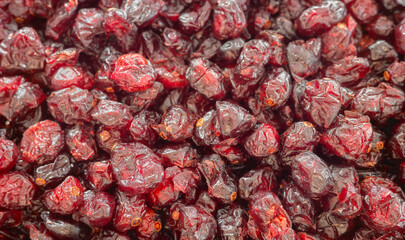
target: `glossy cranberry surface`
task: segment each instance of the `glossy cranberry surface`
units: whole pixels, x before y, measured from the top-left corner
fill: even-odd
[[[405,0],[0,0],[0,240],[74,240],[78,239],[111,240],[399,240],[404,238],[405,228]]]

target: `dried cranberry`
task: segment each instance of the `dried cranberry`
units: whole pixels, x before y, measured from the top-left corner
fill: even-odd
[[[389,146],[391,153],[392,156],[396,159],[400,159],[405,160],[405,123],[402,123],[396,126],[392,136],[389,141]]]
[[[336,62],[332,65],[327,68],[325,72],[325,76],[333,79],[340,83],[344,87],[350,87],[354,86],[362,79],[366,76],[370,69],[368,60],[366,58],[362,58],[353,56],[348,56]]]
[[[113,217],[115,209],[115,201],[114,197],[109,194],[104,192],[100,192],[86,191],[84,194],[84,205],[82,210],[84,215],[84,217],[91,227],[103,227],[109,223]]]
[[[230,0],[221,0],[216,7],[213,12],[213,33],[216,38],[221,40],[238,37],[238,36],[245,27],[246,23],[246,19],[244,13],[241,8],[236,1]]]
[[[201,30],[206,23],[210,15],[211,11],[211,5],[209,1],[204,1],[201,3],[194,3],[188,8],[182,12],[179,16],[179,22],[181,27],[184,32],[189,33],[197,32],[197,31]]]
[[[0,173],[5,173],[12,169],[15,165],[19,157],[20,153],[18,148],[16,144],[12,141],[2,138],[0,138]]]
[[[122,9],[124,9],[129,17],[131,18],[129,19],[140,27],[144,27],[148,25],[156,18],[164,4],[164,2],[159,0],[124,0],[122,4]]]
[[[216,216],[218,225],[219,235],[222,239],[244,239],[247,235],[247,218],[248,220],[247,212],[240,206],[234,203],[234,205],[220,209],[218,211]]]
[[[45,193],[43,200],[46,206],[51,212],[64,215],[71,214],[75,211],[79,209],[79,208],[83,203],[83,195],[84,193],[83,188],[79,180],[73,176],[69,176],[60,184],[56,188]]]
[[[185,143],[181,144],[177,144],[172,146],[170,145],[160,149],[158,153],[162,159],[164,165],[167,166],[177,166],[181,168],[194,167],[196,167],[198,162],[198,156],[199,156],[196,150],[188,143]]]
[[[394,38],[395,42],[396,49],[399,53],[404,54],[405,54],[405,39],[404,35],[405,29],[405,20],[402,20],[396,27],[394,32],[395,36]]]
[[[195,205],[191,205],[189,206],[185,206],[181,208],[179,213],[178,220],[178,230],[180,234],[180,238],[187,239],[196,239],[213,240],[217,232],[217,223],[214,217],[205,209],[199,206]]]
[[[133,48],[134,48],[137,34],[137,26],[132,23],[124,10],[120,9],[109,9],[106,14],[105,19],[103,24],[105,32],[108,35],[112,34],[116,39],[119,43],[123,51],[128,51]]]
[[[151,87],[156,78],[156,74],[150,62],[141,55],[139,54],[127,54],[121,56],[117,61],[115,65],[115,69],[111,76],[112,79],[125,91],[132,92],[136,92],[145,90]]]
[[[91,113],[91,117],[98,122],[108,127],[127,127],[133,119],[128,106],[119,102],[107,100],[101,100],[94,108]]]
[[[24,133],[22,138],[20,147],[21,151],[21,156],[23,160],[29,163],[34,163],[41,164],[52,161],[64,147],[64,133],[59,124],[55,122],[49,120],[45,120],[38,123],[28,128]]]
[[[70,87],[75,86],[84,89],[91,89],[94,84],[94,79],[92,75],[81,67],[70,66],[63,66],[58,69],[53,75],[50,80],[50,87],[54,90],[59,90]]]
[[[113,172],[111,162],[108,160],[106,161],[90,162],[87,166],[85,173],[86,178],[94,189],[102,191],[108,189],[114,182]]]
[[[69,0],[63,3],[57,8],[52,16],[47,20],[45,34],[46,36],[55,40],[58,40],[59,38],[67,28],[67,27],[76,15],[78,7],[78,0]]]
[[[36,190],[35,186],[28,177],[17,172],[11,172],[13,173],[8,173],[0,175],[0,207],[10,209],[21,209],[30,205],[34,197]]]
[[[239,195],[242,199],[247,200],[256,193],[260,191],[275,191],[277,183],[274,171],[268,167],[263,167],[265,168],[254,169],[248,172],[244,176],[240,177],[238,186],[239,190]]]
[[[35,168],[33,175],[35,179],[35,183],[39,186],[49,188],[55,187],[63,181],[68,175],[73,173],[75,169],[74,161],[70,155],[65,153],[61,153],[63,154],[58,155],[53,162]]]
[[[147,193],[156,187],[163,179],[164,173],[160,158],[154,154],[152,150],[140,143],[129,143],[125,144],[123,143],[115,146],[112,151],[111,160],[114,175],[117,180],[117,183],[120,190],[131,195]]]
[[[244,146],[247,152],[251,155],[255,157],[264,157],[268,156],[277,152],[280,146],[279,135],[276,129],[272,125],[268,124],[262,124],[257,127],[252,134],[247,137],[244,141]]]
[[[270,107],[276,109],[284,105],[292,91],[291,78],[288,72],[281,68],[277,68],[272,70],[272,72],[264,77],[264,81],[258,88],[256,91],[256,96],[259,100],[262,105]]]

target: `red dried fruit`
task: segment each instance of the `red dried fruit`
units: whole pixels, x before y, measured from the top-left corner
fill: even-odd
[[[65,1],[65,3],[60,5],[55,11],[53,15],[47,20],[45,34],[46,36],[55,40],[58,40],[59,38],[66,29],[70,22],[72,21],[76,14],[78,6],[78,0],[67,0],[69,1]]]
[[[387,81],[392,81],[393,84],[399,86],[404,86],[405,84],[405,62],[403,61],[400,62],[396,61],[390,65],[384,73],[384,79]]]
[[[396,27],[394,33],[394,37],[396,49],[399,53],[404,54],[405,54],[405,20],[402,20]]]
[[[249,213],[250,217],[248,223],[248,233],[250,237],[257,240],[262,239],[266,239],[279,238],[288,233],[289,230],[291,230],[291,221],[287,213],[284,209],[278,197],[274,193],[265,191],[261,191],[252,196],[249,202]]]
[[[352,87],[354,86],[369,73],[370,68],[369,67],[369,63],[367,59],[354,56],[348,56],[336,62],[332,65],[327,68],[325,72],[325,77],[331,78],[335,80],[340,83],[344,87]]]
[[[39,166],[39,167],[35,168],[33,175],[36,184],[41,187],[49,188],[53,188],[60,184],[67,176],[73,173],[75,169],[75,165],[74,161],[70,155],[66,153],[61,153],[63,154],[58,155],[53,162]]]
[[[122,9],[125,10],[131,21],[140,27],[144,27],[152,23],[153,21],[158,15],[161,9],[164,5],[164,2],[159,0],[124,0],[122,4]]]
[[[125,11],[121,9],[111,8],[107,10],[104,22],[103,24],[105,32],[108,36],[113,35],[118,42],[122,49],[127,52],[135,46],[138,28],[130,21],[129,17]]]
[[[231,38],[235,38],[239,36],[239,35],[246,26],[246,19],[244,13],[241,8],[236,1],[230,0],[221,0],[216,7],[213,12],[213,35],[218,39],[223,40]]]
[[[93,188],[100,191],[107,190],[114,182],[113,172],[111,162],[108,160],[106,161],[90,162],[87,166],[85,173],[85,175]]]
[[[268,156],[277,152],[280,146],[279,135],[275,127],[269,124],[261,124],[256,128],[252,134],[247,137],[244,141],[244,145],[245,149],[251,156],[258,157],[264,157]]]
[[[159,185],[159,183],[163,180],[164,170],[161,163],[161,159],[153,153],[153,151],[141,143],[123,143],[121,144],[117,144],[113,149],[111,155],[111,162],[114,175],[117,180],[118,187],[121,191],[131,195],[142,194],[149,192]]]
[[[185,239],[190,239],[213,240],[217,232],[217,223],[214,217],[205,209],[199,206],[195,205],[185,206],[181,208],[179,213],[178,220],[178,229],[180,233],[180,238]]]
[[[186,77],[190,83],[190,86],[203,95],[208,98],[216,99],[221,99],[225,97],[226,93],[225,84],[225,80],[219,67],[215,64],[205,59],[201,58],[198,58],[191,61],[188,69],[187,70]]]
[[[345,111],[345,115],[338,115],[335,124],[321,136],[321,142],[323,146],[339,157],[349,160],[355,160],[368,151],[372,139],[373,131],[369,118],[358,113],[347,111]]]
[[[45,54],[44,47],[37,32],[33,28],[29,27],[25,27],[20,29],[14,33],[10,34],[1,42],[0,47],[1,50],[0,55],[0,68],[2,71],[15,72],[30,72],[39,71],[43,69],[45,64]]]
[[[65,136],[65,140],[66,144],[69,149],[71,154],[76,161],[86,161],[90,160],[96,156],[97,150],[96,143],[94,139],[94,132],[92,128],[83,124],[76,124],[78,125],[71,126],[66,128]]]
[[[11,170],[15,165],[20,155],[19,149],[18,148],[16,144],[12,141],[2,138],[0,138],[0,173],[5,173]]]
[[[241,198],[248,201],[254,194],[260,191],[268,191],[272,192],[276,190],[277,183],[274,171],[268,167],[256,169],[251,170],[239,178],[239,182],[238,186],[240,199]]]
[[[84,204],[82,209],[84,216],[84,218],[88,223],[91,227],[99,227],[97,228],[103,227],[109,223],[113,217],[115,210],[115,201],[114,197],[109,194],[104,192],[100,192],[86,191],[84,194]]]
[[[378,3],[374,0],[353,0],[348,7],[348,9],[351,13],[359,22],[363,24],[367,24],[371,22],[379,12],[379,7]]]
[[[82,186],[79,180],[73,176],[69,176],[60,184],[56,188],[45,193],[43,200],[45,205],[51,212],[64,215],[72,214],[75,211],[79,209],[83,203],[83,197],[84,191]]]
[[[76,16],[72,25],[71,34],[73,39],[76,46],[83,49],[88,49],[91,51],[97,51],[96,47],[97,45],[97,38],[105,38],[103,25],[104,19],[104,12],[98,9],[94,8],[84,8],[79,10]]]
[[[303,11],[301,15],[296,19],[296,27],[297,33],[305,37],[313,37],[318,35],[329,29],[331,27],[342,20],[346,15],[347,11],[344,3],[337,1],[323,1],[320,5],[312,6]]]
[[[117,60],[115,65],[115,69],[111,76],[111,77],[124,91],[133,92],[144,91],[152,86],[156,78],[156,74],[151,63],[145,58],[142,55],[133,53],[135,54],[127,54],[123,55]]]
[[[133,118],[131,114],[128,106],[119,102],[107,100],[101,100],[94,108],[91,112],[91,117],[99,123],[104,125],[108,127],[128,127]]]
[[[134,116],[129,129],[132,136],[133,140],[144,144],[149,146],[153,146],[156,141],[158,140],[158,136],[151,126],[159,123],[161,117],[158,113],[146,110],[141,111],[141,112]]]
[[[256,91],[256,97],[260,102],[263,105],[267,107],[271,107],[272,109],[276,109],[284,105],[291,93],[292,89],[291,81],[291,77],[289,73],[282,68],[275,68],[268,74],[264,78],[263,82]]]
[[[8,173],[0,175],[0,207],[8,209],[22,209],[30,205],[34,197],[36,190],[35,186],[28,177],[17,172]]]
[[[118,231],[125,232],[129,230],[134,229],[140,225],[145,214],[147,208],[144,197],[140,195],[128,196],[124,193],[118,192],[117,196],[118,196],[115,215],[114,214],[113,225]]]
[[[396,126],[392,136],[391,137],[388,144],[393,158],[398,159],[405,160],[405,123],[402,123]]]
[[[51,93],[47,100],[48,110],[57,121],[68,124],[73,124],[81,120],[86,121],[90,121],[90,112],[95,104],[96,103],[92,93],[87,90],[72,86],[74,87],[67,88],[57,91]]]
[[[318,199],[323,196],[327,194],[331,189],[333,185],[333,180],[332,175],[330,171],[324,161],[312,152],[304,152],[299,154],[294,157],[291,164],[292,172],[292,177],[296,184],[309,196],[314,199]]]
[[[84,89],[91,89],[94,84],[94,80],[93,76],[91,76],[89,72],[80,67],[70,66],[62,66],[53,74],[50,80],[50,87],[54,90],[59,90],[70,87],[75,86]]]
[[[188,8],[182,12],[179,16],[179,22],[180,26],[185,33],[193,33],[198,31],[201,30],[206,23],[210,15],[211,11],[211,5],[209,1],[204,1],[201,3],[194,3]]]
[[[181,168],[183,168],[196,167],[198,162],[198,156],[197,150],[192,147],[190,143],[184,143],[182,144],[170,145],[162,148],[158,150],[158,153],[162,159],[164,167],[165,166],[177,166]]]
[[[173,105],[165,111],[165,113],[162,117],[161,123],[157,125],[152,125],[152,127],[159,135],[163,140],[174,142],[183,142],[187,139],[191,137],[194,129],[195,118],[184,106],[180,105]]]
[[[219,209],[216,216],[218,225],[219,235],[222,239],[237,239],[239,240],[247,238],[247,223],[248,215],[246,211],[240,206],[236,204],[220,209]]]
[[[63,149],[64,145],[64,133],[60,126],[55,122],[48,120],[38,122],[38,123],[28,128],[24,133],[22,138],[20,147],[22,160],[23,160],[29,163],[41,164],[49,162],[55,159],[59,152]]]

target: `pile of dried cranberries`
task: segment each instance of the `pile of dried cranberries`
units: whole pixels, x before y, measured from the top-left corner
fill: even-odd
[[[405,237],[405,0],[0,0],[0,240],[127,240],[131,239],[172,240],[395,240]]]

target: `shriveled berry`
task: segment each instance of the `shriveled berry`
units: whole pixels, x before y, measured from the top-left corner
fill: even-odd
[[[341,88],[340,84],[335,81],[331,79],[317,79],[306,83],[305,89],[301,105],[303,109],[304,115],[308,120],[320,127],[329,128],[335,119],[339,112],[342,105],[341,100],[342,95]]]
[[[215,154],[206,155],[199,164],[198,167],[203,174],[206,180],[208,187],[208,192],[210,196],[224,204],[228,204],[233,202],[237,197],[237,185],[235,180],[233,176],[229,173],[225,163],[220,156]]]
[[[248,230],[249,236],[255,239],[266,239],[279,238],[284,235],[288,233],[292,226],[291,221],[287,213],[284,209],[278,197],[274,193],[266,191],[261,191],[252,196],[249,202],[249,213],[250,217],[248,223]]]
[[[35,186],[28,177],[17,172],[11,172],[13,173],[8,173],[0,175],[0,207],[8,209],[22,209],[30,205],[34,197],[36,190]]]
[[[103,25],[105,31],[107,35],[113,35],[118,42],[122,49],[126,52],[135,47],[137,33],[138,29],[135,24],[131,22],[127,14],[124,10],[120,9],[113,8],[107,10],[105,18]]]
[[[84,224],[66,218],[62,218],[59,216],[51,213],[47,211],[43,211],[41,214],[41,218],[43,221],[46,228],[50,231],[52,236],[55,236],[55,238],[64,239],[87,239],[90,235],[90,231],[88,227]]]
[[[116,146],[116,144],[124,142],[129,142],[130,134],[127,128],[121,127],[109,127],[102,125],[97,129],[96,134],[96,139],[98,147],[100,148],[104,151],[108,153],[111,153],[112,149]]]
[[[191,87],[195,89],[206,97],[214,99],[221,99],[225,97],[226,93],[224,78],[220,69],[217,65],[205,59],[201,58],[196,59],[192,60],[186,74],[186,77],[189,81]]]
[[[147,208],[147,209],[143,218],[142,222],[136,230],[136,233],[137,239],[142,240],[154,240],[161,239],[162,235],[160,234],[163,227],[163,223],[161,217],[161,215],[157,213],[157,212],[150,208]]]
[[[78,6],[78,0],[69,0],[59,6],[55,11],[51,17],[47,20],[45,34],[46,36],[55,40],[58,40],[59,38],[67,28],[67,27],[74,18],[77,12]]]
[[[216,7],[213,12],[213,32],[214,36],[218,39],[223,40],[230,38],[236,38],[246,26],[246,18],[241,8],[236,1],[230,0],[221,0]]]
[[[194,3],[188,8],[182,12],[179,16],[179,22],[182,29],[185,33],[193,33],[198,31],[201,30],[206,23],[210,15],[211,11],[211,5],[209,1],[204,1],[201,3]]]
[[[218,115],[218,121],[222,137],[226,138],[231,137],[238,137],[243,134],[244,134],[250,130],[255,126],[256,122],[256,118],[252,115],[245,109],[238,105],[228,101],[217,101],[216,104]]]
[[[247,235],[247,223],[248,215],[246,211],[240,206],[236,204],[218,210],[217,215],[217,221],[218,225],[219,235],[222,239],[231,239],[240,240],[244,239]]]
[[[276,129],[272,125],[268,124],[262,124],[257,127],[252,134],[247,137],[244,141],[244,146],[246,151],[251,155],[255,157],[264,157],[268,156],[277,152],[280,146],[279,134]]]
[[[294,79],[298,82],[309,76],[316,74],[318,70],[322,65],[320,61],[321,53],[321,39],[311,39],[307,41],[299,40],[289,43],[287,47],[287,58],[290,71]]]
[[[85,175],[91,186],[95,189],[101,191],[108,189],[114,182],[114,178],[113,173],[111,162],[107,160],[105,161],[90,162],[87,166],[85,173]]]
[[[235,63],[237,60],[239,56],[245,42],[242,38],[237,38],[228,41],[222,44],[215,56],[215,59],[216,63],[220,65],[227,64]]]
[[[70,150],[71,154],[76,161],[86,161],[90,160],[96,156],[97,152],[96,141],[95,143],[94,134],[95,136],[93,129],[89,126],[77,124],[66,129],[65,141],[67,146]]]
[[[217,223],[214,217],[205,209],[199,206],[195,205],[185,206],[180,209],[178,220],[178,229],[180,233],[180,238],[185,239],[213,240],[217,232]]]
[[[115,201],[114,197],[109,194],[104,192],[100,192],[86,191],[84,194],[84,205],[82,210],[84,214],[84,218],[87,220],[91,227],[103,227],[109,223],[113,217],[115,210]]]
[[[115,65],[115,69],[111,76],[111,80],[112,79],[125,91],[132,92],[136,92],[145,90],[151,87],[156,79],[156,74],[151,63],[145,58],[142,55],[134,53],[122,55],[118,60]]]
[[[363,154],[365,154],[368,150],[372,139],[373,131],[370,121],[368,117],[355,112],[345,111],[345,115],[338,115],[337,119],[335,124],[321,136],[321,142],[323,146],[339,157],[347,159],[352,160],[356,159]]]
[[[207,112],[204,116],[197,121],[193,137],[193,141],[198,145],[201,146],[205,146],[213,144],[216,144],[220,142],[219,136],[221,135],[219,122],[218,121],[218,115],[216,111],[212,110]]]
[[[73,176],[69,176],[59,185],[55,189],[51,190],[45,194],[43,200],[46,206],[51,212],[64,215],[71,214],[78,209],[83,203],[83,195],[84,193],[83,188],[79,180]]]
[[[394,37],[396,49],[399,53],[404,54],[405,54],[405,20],[402,20],[396,27],[394,31]]]
[[[384,79],[387,81],[392,81],[393,84],[399,86],[404,86],[405,84],[405,61],[401,61],[401,62],[396,61],[390,65],[384,73]]]
[[[107,100],[101,100],[93,109],[91,112],[91,117],[99,123],[104,125],[108,127],[127,127],[133,119],[128,106],[119,102]]]
[[[325,70],[325,77],[331,78],[335,80],[340,83],[344,87],[350,87],[354,86],[362,79],[366,76],[370,69],[369,65],[369,61],[365,58],[358,57],[354,56],[348,56],[336,62]]]
[[[94,84],[94,78],[87,71],[80,67],[72,66],[62,66],[54,73],[50,80],[50,87],[54,90],[59,90],[70,87],[74,86],[78,87],[82,89],[91,89]]]
[[[393,158],[398,159],[405,160],[405,123],[401,123],[396,126],[392,136],[389,141],[389,147]]]
[[[160,118],[161,116],[157,113],[152,111],[144,110],[134,116],[129,129],[131,133],[132,137],[134,141],[140,142],[149,146],[151,146],[157,141],[158,137],[158,136],[151,126],[154,125],[158,124],[160,122]]]
[[[292,223],[298,230],[303,231],[312,231],[316,228],[315,223],[315,207],[314,203],[297,185],[292,182],[287,183],[283,182],[281,186],[281,197],[283,206],[286,211],[289,215]]]
[[[180,105],[173,105],[168,109],[162,117],[161,123],[157,125],[152,125],[152,127],[159,135],[162,139],[174,142],[183,142],[187,139],[191,137],[194,129],[195,117],[184,107]]]
[[[276,109],[284,105],[286,102],[292,91],[291,78],[290,74],[282,68],[277,68],[272,70],[272,72],[266,75],[263,82],[256,91],[256,96],[262,105],[270,107]]]
[[[341,218],[335,215],[330,212],[325,212],[318,215],[317,220],[317,233],[325,239],[330,240],[334,239],[338,239],[342,237],[346,234],[352,231],[354,227],[354,223],[352,219],[349,219]]]
[[[181,168],[196,167],[198,162],[198,158],[199,156],[196,149],[193,148],[191,144],[187,143],[171,145],[159,149],[158,153],[162,159],[164,167],[165,166],[177,166]]]
[[[164,2],[159,0],[123,0],[122,7],[126,12],[130,18],[132,22],[133,22],[140,27],[144,27],[152,23],[153,21],[158,15],[161,9],[164,5]]]
[[[48,109],[52,115],[57,121],[68,124],[73,124],[80,120],[86,121],[90,121],[90,112],[95,104],[96,103],[92,93],[87,90],[82,89],[78,87],[72,86],[74,87],[67,88],[51,93],[47,100]]]
[[[66,153],[61,153],[63,154],[58,155],[53,162],[35,168],[33,175],[35,179],[35,183],[40,187],[51,188],[55,187],[61,183],[66,177],[74,172],[75,168],[74,161],[70,155]]]
[[[112,151],[111,162],[114,175],[117,180],[119,190],[132,195],[139,194],[144,194],[155,188],[163,179],[164,174],[161,159],[153,153],[153,151],[141,143],[125,143],[116,145]]]
[[[251,170],[245,174],[241,177],[240,177],[238,186],[239,190],[239,195],[242,199],[247,200],[256,193],[260,191],[270,191],[272,192],[276,190],[277,181],[276,180],[274,171],[268,167],[256,169]]]
[[[16,32],[10,35],[1,42],[0,47],[1,51],[0,56],[0,69],[12,72],[18,71],[21,72],[38,71],[43,69],[45,64],[45,54],[44,47],[37,33],[33,28],[29,27],[23,27]]]
[[[296,23],[297,33],[305,37],[313,37],[318,35],[327,30],[334,25],[342,20],[346,15],[347,11],[344,3],[337,1],[325,1],[318,5],[310,7],[303,11],[301,15],[297,18]]]
[[[98,42],[97,38],[105,38],[104,33],[103,23],[104,19],[104,12],[99,9],[95,8],[81,8],[78,12],[73,22],[71,30],[71,34],[74,40],[76,46],[82,49],[88,49],[91,51],[98,51],[96,48]]]
[[[379,6],[375,0],[353,0],[351,4],[348,7],[348,9],[353,16],[361,23],[363,24],[367,24],[371,22],[378,13],[379,11]]]
[[[137,195],[130,197],[123,193],[119,192],[118,197],[116,208],[117,209],[114,216],[113,223],[114,226],[118,231],[125,232],[129,230],[134,229],[142,223],[142,219],[145,214],[146,210],[146,204],[145,199],[142,195]]]
[[[38,123],[28,128],[24,133],[21,142],[20,148],[21,152],[21,156],[23,160],[29,163],[43,164],[52,161],[64,147],[64,133],[60,126],[55,122],[48,120],[38,122]]]
[[[327,194],[331,189],[333,185],[333,180],[332,175],[330,171],[324,161],[312,152],[304,152],[295,156],[291,163],[292,173],[292,177],[296,184],[309,196],[314,199],[318,199],[323,196]]]
[[[2,138],[0,138],[0,173],[5,173],[12,169],[15,165],[19,157],[20,153],[18,148],[16,144],[12,141]]]

